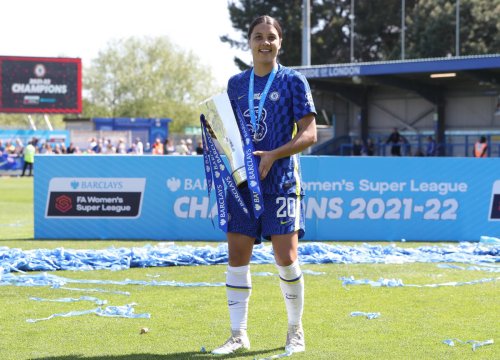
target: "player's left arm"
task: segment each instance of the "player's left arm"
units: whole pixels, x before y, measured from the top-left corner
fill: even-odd
[[[301,152],[317,142],[317,134],[315,117],[315,113],[309,113],[298,121],[297,120],[298,131],[295,137],[285,144],[271,151],[255,151],[253,154],[260,157],[259,172],[261,180],[262,180],[266,177],[275,161],[281,158],[288,157]]]

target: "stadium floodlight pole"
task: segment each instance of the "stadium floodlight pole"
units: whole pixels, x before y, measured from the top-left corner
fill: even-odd
[[[455,46],[455,54],[456,56],[460,56],[460,0],[456,0],[456,27]]]
[[[405,0],[402,0],[401,5],[401,59],[404,60],[405,58],[405,11]]]
[[[354,5],[355,0],[351,0],[351,5],[349,17],[350,21],[350,61],[354,63],[354,23],[355,19],[354,10]]]
[[[37,129],[36,124],[34,120],[30,114],[28,114],[27,117],[28,121],[30,125],[31,129],[36,131]]]
[[[50,121],[50,119],[48,115],[46,114],[43,115],[47,128],[51,131],[53,131],[53,127]]]
[[[310,0],[303,0],[302,26],[303,27],[302,32],[302,66],[311,66],[311,55],[310,32]]]

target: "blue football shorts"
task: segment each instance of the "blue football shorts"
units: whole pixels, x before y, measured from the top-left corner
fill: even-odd
[[[305,209],[303,196],[298,196],[294,194],[277,195],[273,194],[263,194],[264,206],[264,210],[258,220],[253,214],[251,199],[251,192],[249,188],[245,186],[238,189],[250,213],[249,216],[246,215],[230,193],[227,194],[228,222],[228,232],[240,233],[251,237],[255,237],[256,243],[260,243],[262,238],[270,240],[272,235],[290,234],[298,230],[299,239],[303,237],[305,233]]]

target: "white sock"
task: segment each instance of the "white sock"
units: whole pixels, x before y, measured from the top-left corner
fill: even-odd
[[[301,324],[304,304],[304,282],[298,259],[295,262],[288,266],[282,266],[276,265],[279,272],[280,281],[280,285],[286,306],[288,317],[288,325],[297,325]]]
[[[238,267],[227,266],[226,283],[226,289],[231,326],[232,330],[247,330],[248,306],[249,300],[251,293],[251,282],[250,265]]]

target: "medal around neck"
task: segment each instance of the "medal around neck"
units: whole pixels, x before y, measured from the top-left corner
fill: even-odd
[[[232,171],[232,175],[235,181],[238,186],[248,180],[245,168],[245,164],[242,138],[238,127],[238,123],[236,119],[227,93],[225,92],[209,98],[202,103],[202,111],[205,117],[207,129],[212,137],[216,140],[220,148],[226,156]]]

